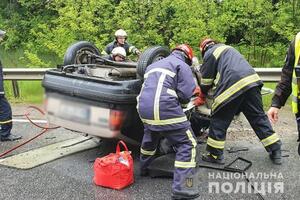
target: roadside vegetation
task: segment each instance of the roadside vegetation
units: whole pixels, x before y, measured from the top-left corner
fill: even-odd
[[[54,67],[62,62],[64,53],[70,44],[76,41],[85,40],[94,43],[101,51],[105,45],[113,40],[115,30],[122,28],[126,30],[129,36],[128,41],[143,50],[152,45],[163,45],[171,48],[180,43],[188,43],[192,46],[200,60],[198,45],[200,39],[206,36],[212,37],[220,41],[235,47],[243,54],[254,67],[281,67],[284,61],[285,53],[290,41],[296,33],[300,31],[300,4],[298,0],[252,0],[248,1],[240,0],[143,0],[89,0],[85,1],[77,0],[49,0],[45,1],[7,0],[0,0],[0,28],[6,31],[7,35],[0,48],[0,57],[5,67]],[[39,82],[19,82],[21,96],[20,101],[41,101],[43,90]],[[11,83],[7,82],[5,87],[10,100],[12,94]]]

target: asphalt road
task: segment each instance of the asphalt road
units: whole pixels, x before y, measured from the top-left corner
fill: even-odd
[[[140,177],[138,174],[138,160],[135,158],[135,180],[134,184],[122,190],[118,191],[100,187],[94,185],[92,181],[93,177],[93,161],[102,150],[101,146],[94,149],[74,154],[45,164],[29,170],[23,170],[5,167],[0,165],[0,199],[6,200],[11,199],[35,200],[40,199],[88,199],[103,200],[166,199],[170,199],[172,180],[167,178],[160,178]],[[232,137],[232,135],[244,133],[242,130],[231,132],[225,147],[248,147],[249,151],[230,154],[226,152],[226,165],[239,156],[252,161],[253,165],[247,172],[248,177],[252,183],[257,186],[257,190],[264,194],[263,199],[299,199],[300,193],[300,162],[299,157],[296,152],[296,129],[294,128],[288,133],[282,135],[284,153],[290,157],[284,157],[284,163],[280,166],[276,166],[271,163],[265,150],[251,131],[245,132],[244,137]],[[261,199],[258,195],[249,188],[244,178],[237,174],[233,174],[216,170],[203,168],[199,168],[197,175],[199,182],[198,187],[201,195],[199,199]],[[15,154],[26,151],[70,138],[76,137],[77,133],[62,129],[56,129],[44,135],[12,153]],[[27,123],[15,123],[12,131],[23,135],[24,140],[29,138],[38,133],[40,130]],[[2,142],[0,145],[0,153],[19,143],[17,142]],[[198,145],[199,157],[204,151],[205,145]],[[287,127],[295,127],[295,124],[286,124]],[[199,164],[205,164],[201,160]],[[218,186],[219,191],[215,190]],[[294,117],[289,115],[291,119]]]

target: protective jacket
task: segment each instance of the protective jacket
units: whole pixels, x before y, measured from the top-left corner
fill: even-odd
[[[299,89],[297,84],[296,75],[294,68],[295,66],[299,65],[300,43],[300,33],[298,33],[295,39],[291,42],[286,55],[285,63],[282,69],[281,78],[280,82],[276,85],[275,93],[272,99],[272,105],[270,106],[280,108],[285,105],[287,99],[293,91],[292,102],[292,109],[295,114],[299,113],[298,112],[298,98]]]
[[[211,46],[206,51],[203,60],[203,64],[200,69],[200,72],[202,76],[200,86],[202,91],[206,94],[211,89],[214,99],[212,106],[212,115],[218,111],[222,107],[249,89],[258,86],[264,85],[255,71],[240,53],[232,47],[222,44],[216,44]]]
[[[134,46],[126,42],[122,45],[118,44],[117,41],[112,41],[114,42],[109,43],[101,53],[101,54],[105,55],[106,54],[111,54],[112,50],[116,47],[120,47],[119,46],[123,47],[126,51],[126,55],[129,55],[133,53],[133,54],[137,54],[138,53],[138,49]]]
[[[1,61],[0,62],[0,96],[3,96],[4,95],[4,91],[3,78],[3,69]]]
[[[184,61],[184,57],[182,52],[175,50],[167,57],[148,66],[144,78],[144,82],[140,93],[137,99],[137,109],[141,119],[146,127],[153,131],[163,131],[187,128],[191,125],[190,124],[180,104],[188,104],[196,87],[190,67]]]
[[[3,76],[3,71],[1,61],[0,62],[0,137],[8,137],[12,128],[12,114],[11,107],[4,95]]]

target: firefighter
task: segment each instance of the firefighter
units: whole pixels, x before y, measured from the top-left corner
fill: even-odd
[[[190,67],[192,63],[193,53],[191,47],[186,44],[182,44],[174,48],[169,56],[154,63],[148,66],[144,76],[144,82],[140,93],[137,99],[137,109],[141,119],[144,124],[144,134],[140,151],[141,175],[143,176],[148,174],[147,168],[153,160],[157,149],[160,137],[162,136],[166,138],[176,150],[176,156],[174,166],[175,167],[173,179],[172,192],[172,199],[192,199],[198,197],[199,193],[197,189],[196,176],[196,142],[194,134],[191,128],[190,123],[184,113],[181,105],[188,104],[196,87]]]
[[[126,54],[128,55],[133,54],[140,56],[141,52],[134,46],[126,42],[127,38],[127,33],[122,29],[120,29],[115,32],[115,40],[107,45],[104,50],[103,50],[101,54],[104,55],[110,55],[112,51],[115,47],[122,47],[126,50]]]
[[[118,62],[122,62],[126,61],[126,52],[124,48],[122,47],[115,47],[112,51],[110,55],[108,55],[102,56],[105,58],[109,60]]]
[[[111,55],[113,61],[122,62],[126,60],[126,50],[122,47],[117,47],[113,49]]]
[[[12,124],[12,114],[11,107],[5,96],[4,92],[3,75],[3,71],[1,61],[0,62],[0,140],[3,141],[12,141],[17,140],[23,138],[20,136],[11,134]],[[1,42],[6,32],[1,30],[0,31],[0,42]]]
[[[251,126],[269,154],[270,158],[274,164],[281,164],[281,142],[278,135],[274,131],[266,114],[263,109],[261,93],[261,88],[263,84],[259,77],[254,70],[241,54],[237,50],[230,46],[218,43],[214,40],[209,38],[204,38],[199,45],[203,60],[203,64],[199,70],[202,76],[200,85],[201,91],[206,96],[209,90],[213,93],[213,101],[211,115],[211,121],[207,143],[208,155],[203,155],[202,160],[209,162],[220,164],[225,164],[223,153],[225,142],[226,132],[235,114],[241,112],[245,115]]]
[[[300,52],[300,31],[296,36],[294,40],[292,40],[288,49],[286,57],[285,63],[282,70],[281,79],[276,88],[275,93],[272,99],[272,103],[270,108],[268,112],[268,116],[272,123],[277,122],[278,118],[278,112],[281,107],[285,105],[287,99],[292,92],[292,110],[295,115],[298,128],[298,143],[300,140],[300,122],[299,103],[300,105],[299,96],[299,87],[300,83],[299,79],[300,75],[300,58],[299,60]],[[298,149],[298,153],[300,156],[300,143]]]

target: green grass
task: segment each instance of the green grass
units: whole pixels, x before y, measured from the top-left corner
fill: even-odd
[[[11,103],[33,103],[37,104],[42,103],[43,99],[44,91],[41,85],[41,81],[18,81],[19,91],[20,97],[15,99],[13,91],[12,81],[5,81],[4,84],[5,92],[6,96]],[[24,57],[23,49],[9,50],[4,50],[3,47],[0,47],[0,59],[4,68],[18,68],[35,67],[39,68],[39,66],[30,66]],[[55,68],[57,64],[62,63],[61,59],[54,55],[43,55],[40,57],[50,63],[51,67]]]
[[[264,107],[264,110],[268,110],[270,106],[272,101],[273,93],[271,94],[267,94],[262,96],[263,103]],[[278,83],[264,83],[264,87],[269,88],[275,90],[275,88],[277,84]]]
[[[24,58],[22,57],[24,56],[23,51],[22,49],[18,49],[11,51],[4,50],[1,46],[0,49],[0,57],[3,67],[16,68],[26,67],[26,62]]]
[[[262,97],[264,109],[265,110],[267,111],[270,107],[271,106],[272,98],[274,94],[274,93],[270,94],[264,95]],[[271,89],[275,90],[277,83],[264,83],[264,87],[271,88]],[[290,105],[291,103],[291,98],[288,98],[288,99],[285,105]]]
[[[34,66],[29,63],[28,62],[24,56],[24,54],[23,49],[7,50],[3,49],[3,47],[0,47],[0,58],[3,66],[9,68],[24,68],[28,67],[33,68],[40,68],[40,66]],[[56,65],[59,64],[60,64],[64,61],[55,55],[47,54],[49,55],[39,55],[40,58],[47,63],[49,63],[49,68],[58,66]]]
[[[5,81],[4,84],[5,92],[6,96],[11,103],[31,103],[38,104],[42,103],[43,99],[44,90],[42,86],[41,85],[41,81],[18,81],[19,91],[20,96],[19,98],[15,98],[14,96],[12,84],[12,81]]]

